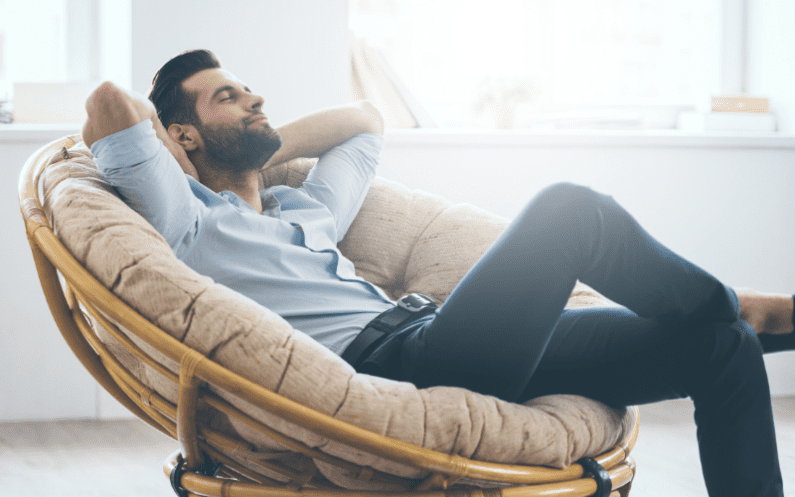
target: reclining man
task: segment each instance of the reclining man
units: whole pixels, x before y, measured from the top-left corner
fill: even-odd
[[[149,100],[105,82],[89,97],[83,138],[108,182],[165,237],[179,258],[196,270],[268,307],[364,372],[415,383],[419,387],[438,385],[458,386],[517,402],[550,393],[580,394],[617,407],[691,396],[694,401],[702,466],[710,496],[779,496],[783,494],[768,384],[762,353],[795,348],[792,296],[731,289],[661,245],[610,197],[570,184],[553,185],[535,197],[466,275],[439,309],[419,295],[393,302],[377,287],[355,276],[353,264],[336,249],[364,200],[384,143],[380,112],[366,102],[325,109],[273,130],[263,112],[263,101],[206,51],[191,51],[173,58],[157,72]],[[258,191],[258,171],[294,157],[320,157],[300,189],[279,186]],[[577,279],[626,307],[563,309]],[[622,383],[605,381],[620,376]]]

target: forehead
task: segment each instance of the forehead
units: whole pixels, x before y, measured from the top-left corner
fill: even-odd
[[[220,68],[204,69],[196,73],[182,82],[183,88],[187,91],[197,93],[199,97],[198,101],[209,101],[216,90],[220,88],[230,86],[242,89],[247,86],[230,72]]]

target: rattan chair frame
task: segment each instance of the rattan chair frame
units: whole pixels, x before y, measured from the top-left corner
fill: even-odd
[[[174,479],[175,489],[185,495],[240,497],[267,496],[382,497],[386,495],[457,496],[531,496],[551,495],[572,497],[594,495],[598,482],[577,463],[563,469],[483,462],[433,451],[363,429],[306,407],[239,376],[168,335],[113,294],[84,268],[58,239],[48,221],[40,199],[40,177],[55,157],[69,158],[69,150],[81,139],[77,135],[52,142],[36,151],[25,164],[19,180],[19,200],[34,261],[49,308],[67,344],[88,371],[119,402],[152,427],[179,441],[179,449],[165,460],[164,471]],[[262,460],[248,442],[235,439],[202,425],[196,414],[199,403],[206,404],[240,421],[301,454],[357,473],[362,480],[372,480],[391,485],[395,492],[342,490],[324,479],[316,469],[299,471],[278,461]],[[264,410],[316,434],[397,463],[427,471],[431,475],[420,481],[391,476],[323,453],[257,422],[205,388],[209,384],[254,404]],[[118,361],[97,336],[89,315],[135,356],[178,385],[179,393],[176,405],[139,381]],[[626,442],[594,459],[609,472],[614,495],[627,496],[636,466],[629,454],[638,436],[638,421]],[[123,332],[123,328],[180,365],[178,375],[150,357]],[[253,463],[272,475],[281,475],[278,480],[249,469]],[[226,455],[232,452],[246,460],[248,468]],[[489,484],[497,488],[477,488]]]

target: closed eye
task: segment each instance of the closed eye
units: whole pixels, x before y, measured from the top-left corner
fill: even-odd
[[[217,99],[218,102],[223,102],[227,100],[234,100],[236,97],[236,92],[234,88],[230,85],[226,85],[215,90],[212,97],[212,101]]]

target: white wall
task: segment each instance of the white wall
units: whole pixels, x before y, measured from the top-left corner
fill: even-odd
[[[211,50],[218,56],[224,67],[237,75],[255,92],[265,97],[264,111],[275,125],[322,107],[343,103],[348,100],[348,82],[350,71],[350,61],[347,25],[347,0],[237,0],[227,3],[210,0],[193,0],[189,2],[164,2],[160,0],[133,0],[132,5],[132,89],[147,95],[154,74],[167,60],[186,50],[202,48]]]
[[[437,131],[430,136],[411,130],[390,130],[378,174],[439,194],[455,202],[469,202],[511,219],[539,189],[555,182],[568,181],[584,184],[614,196],[653,234],[676,251],[698,263],[732,285],[746,285],[779,292],[795,291],[795,229],[795,137],[763,138],[732,136],[703,138],[665,133],[553,133],[549,134],[527,133],[484,135]]]
[[[92,378],[71,352],[60,334],[50,313],[39,282],[19,209],[17,190],[19,173],[28,156],[47,142],[77,131],[76,127],[60,126],[26,132],[24,125],[15,125],[17,133],[12,133],[0,124],[0,213],[0,276],[0,334],[4,344],[0,349],[0,421],[14,420],[95,417],[97,409],[96,400],[98,391]]]

